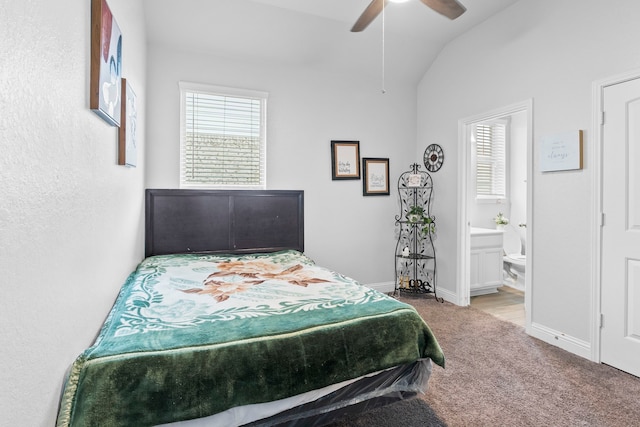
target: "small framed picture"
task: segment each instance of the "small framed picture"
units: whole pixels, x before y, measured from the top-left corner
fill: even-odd
[[[363,196],[385,195],[390,195],[389,180],[389,158],[363,158],[363,173],[364,177],[363,184]]]
[[[122,33],[108,5],[106,0],[92,0],[91,13],[91,52],[90,75],[90,108],[109,124],[113,126],[120,126],[121,114],[122,42]]]
[[[122,95],[121,122],[119,130],[119,141],[118,164],[134,167],[137,165],[136,132],[137,119],[136,100],[136,96],[126,78],[122,77]]]
[[[331,143],[332,180],[347,180],[351,179],[356,180],[360,179],[360,164],[359,141],[342,141],[332,140]]]
[[[421,178],[422,178],[420,174],[410,174],[407,178],[407,186],[410,187],[420,187],[421,185]]]
[[[578,170],[583,168],[583,130],[574,130],[546,136],[543,137],[540,144],[540,168],[541,172],[565,171],[570,170]]]

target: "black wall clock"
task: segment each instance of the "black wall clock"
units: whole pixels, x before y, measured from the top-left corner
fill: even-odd
[[[437,144],[430,144],[426,149],[424,153],[424,164],[426,168],[429,172],[434,172],[438,171],[441,167],[443,163],[444,159],[444,155],[443,150],[441,146]]]

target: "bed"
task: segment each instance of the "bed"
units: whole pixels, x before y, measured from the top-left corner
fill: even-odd
[[[302,191],[235,191],[146,189],[145,258],[126,280],[93,345],[76,358],[64,380],[57,426],[110,426],[199,425],[220,426],[325,425],[347,414],[407,398],[425,391],[433,362],[444,367],[444,356],[432,332],[411,306],[364,286],[350,278],[318,265],[304,254],[304,195]]]

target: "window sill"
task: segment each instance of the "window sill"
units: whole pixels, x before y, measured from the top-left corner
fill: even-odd
[[[476,197],[475,201],[476,201],[477,204],[488,204],[503,205],[507,205],[508,203],[508,199],[504,198],[494,197]]]

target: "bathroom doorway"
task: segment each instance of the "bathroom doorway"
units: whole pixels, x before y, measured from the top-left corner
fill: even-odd
[[[532,99],[465,119],[459,120],[459,165],[460,175],[459,202],[461,207],[459,217],[458,262],[461,267],[457,286],[460,305],[470,305],[472,295],[495,292],[505,281],[524,292],[525,323],[527,327],[531,323],[530,310],[532,275],[531,237],[532,153]],[[495,219],[499,214],[508,219],[510,229],[518,235],[523,243],[522,251],[526,258],[526,267],[522,268],[520,276],[505,273],[503,278],[501,248],[478,249],[472,241],[471,234],[482,233],[489,233],[497,227]],[[491,176],[491,183],[476,173],[476,165],[482,155],[475,149],[482,145],[480,129],[499,134],[503,131],[505,140],[504,170],[492,163],[499,177]],[[489,279],[478,289],[478,269],[489,272]],[[488,263],[486,267],[482,266],[483,259]]]

